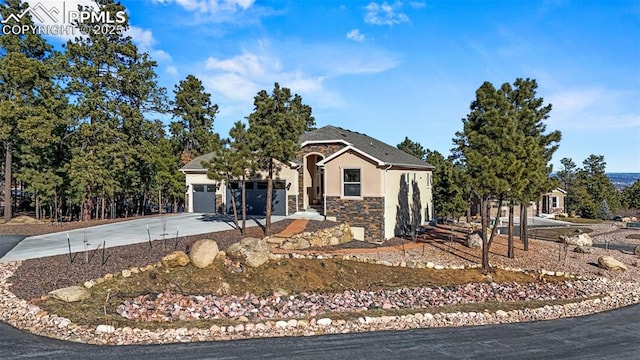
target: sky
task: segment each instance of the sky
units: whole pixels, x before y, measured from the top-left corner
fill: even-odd
[[[531,1],[443,1],[363,1],[157,0],[120,0],[127,8],[131,27],[127,33],[141,50],[149,53],[157,63],[159,82],[172,96],[175,85],[191,74],[199,78],[220,110],[214,122],[214,130],[226,137],[234,121],[243,120],[253,111],[253,97],[262,89],[272,92],[275,81],[302,96],[304,103],[311,106],[318,127],[332,125],[363,133],[395,146],[407,137],[429,149],[448,155],[456,132],[462,130],[462,119],[467,115],[476,90],[487,80],[496,86],[522,78],[537,79],[539,96],[553,108],[547,121],[547,130],[561,130],[562,139],[553,159],[554,170],[560,169],[560,159],[569,157],[579,166],[591,154],[604,155],[607,172],[640,172],[640,2],[636,0],[623,1],[563,0]],[[66,6],[91,2],[87,0],[65,0]],[[60,44],[66,38],[49,36],[50,42]],[[56,4],[63,0],[40,0],[44,4]]]

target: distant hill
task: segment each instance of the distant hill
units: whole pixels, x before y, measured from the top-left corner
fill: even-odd
[[[640,178],[640,173],[605,173],[611,180],[614,185],[617,189],[623,189],[632,185],[636,181]]]

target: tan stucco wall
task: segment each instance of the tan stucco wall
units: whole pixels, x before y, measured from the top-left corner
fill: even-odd
[[[385,170],[381,171],[386,184],[385,199],[385,240],[395,236],[396,218],[398,211],[398,205],[400,202],[399,195],[403,176],[408,175],[404,182],[408,188],[408,204],[411,209],[413,201],[413,181],[417,182],[419,190],[420,206],[420,225],[427,223],[431,218],[433,213],[432,196],[432,187],[430,183],[432,172],[426,170],[422,171],[412,170],[395,170],[392,169],[387,171],[385,176]]]
[[[357,168],[361,170],[361,197],[376,197],[383,196],[382,179],[382,175],[381,170],[368,160],[353,152],[347,152],[325,164],[325,177],[326,175],[325,192],[326,196],[338,196],[342,197],[342,169],[348,168],[353,169]]]
[[[193,189],[192,185],[197,184],[216,184],[217,182],[207,177],[206,173],[186,173],[185,175],[186,191],[185,195],[186,199],[186,212],[193,212],[193,199],[192,192],[193,194]],[[218,189],[216,192],[217,195],[222,193],[222,189]]]
[[[186,173],[185,176],[187,201],[186,206],[186,212],[193,212],[193,198],[191,195],[193,190],[192,185],[195,184],[216,184],[217,182],[208,178],[205,173]],[[292,169],[290,166],[279,163],[281,171],[274,175],[274,179],[285,180],[287,184],[292,183],[288,191],[287,189],[287,196],[297,194],[298,182],[298,174],[296,169]],[[223,182],[216,191],[216,195],[222,196],[222,200],[226,205],[227,199],[226,185]],[[266,179],[267,173],[265,172],[259,172],[257,178],[261,178]]]

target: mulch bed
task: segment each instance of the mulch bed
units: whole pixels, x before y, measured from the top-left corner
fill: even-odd
[[[31,299],[38,298],[52,290],[63,287],[82,284],[86,281],[102,277],[108,273],[115,273],[128,268],[143,266],[157,262],[166,254],[175,250],[187,251],[194,242],[201,239],[214,239],[222,250],[245,237],[264,238],[264,231],[259,227],[249,227],[244,236],[237,230],[231,230],[174,238],[153,241],[150,246],[148,242],[108,248],[104,250],[91,250],[87,253],[83,252],[73,253],[70,258],[68,254],[25,260],[10,280],[13,284],[12,291],[19,297],[23,299]],[[413,240],[395,237],[381,244],[372,243],[361,241],[352,241],[338,245],[310,250],[318,250],[329,251],[343,249],[369,249],[407,244]],[[61,227],[44,224],[32,224],[28,225],[12,225],[26,231],[23,235],[41,234],[60,231]],[[339,224],[331,221],[309,221],[304,231],[313,232]],[[284,230],[293,220],[286,219],[272,224],[271,234],[276,234]],[[64,223],[77,228],[85,227],[89,224],[85,223]],[[423,235],[418,241],[428,240],[429,235]],[[433,232],[431,236],[442,236],[438,232]],[[27,231],[30,226],[33,230]]]

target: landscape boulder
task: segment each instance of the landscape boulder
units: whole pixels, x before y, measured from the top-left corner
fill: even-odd
[[[640,255],[640,245],[639,245],[635,247],[633,251],[634,255]]]
[[[598,265],[603,268],[608,270],[615,271],[626,271],[627,269],[626,265],[623,263],[610,256],[603,256],[598,259]]]
[[[226,253],[229,258],[239,261],[244,264],[251,267],[258,267],[265,263],[269,260],[270,254],[269,246],[266,241],[257,238],[247,237],[238,242],[231,245],[227,248]]]
[[[200,268],[204,268],[212,264],[214,260],[218,254],[219,250],[217,243],[213,240],[207,239],[202,239],[195,242],[191,248],[189,257],[191,262],[195,267]]]
[[[585,233],[580,233],[580,234],[573,236],[561,236],[560,239],[565,243],[569,245],[573,245],[581,247],[588,246],[593,246],[593,242],[591,237],[587,234]]]
[[[589,247],[582,246],[578,246],[573,249],[574,252],[584,254],[589,254],[593,252],[594,251],[593,248]]]
[[[181,267],[188,265],[190,261],[189,256],[185,252],[181,251],[175,251],[166,255],[161,259],[161,263],[163,267],[170,268]]]
[[[48,294],[53,298],[61,300],[65,302],[75,302],[84,300],[90,297],[90,293],[85,287],[79,286],[71,286],[69,287],[63,288],[52,291]]]
[[[476,232],[469,234],[466,239],[466,243],[465,245],[470,248],[482,248],[483,246],[482,237]]]

